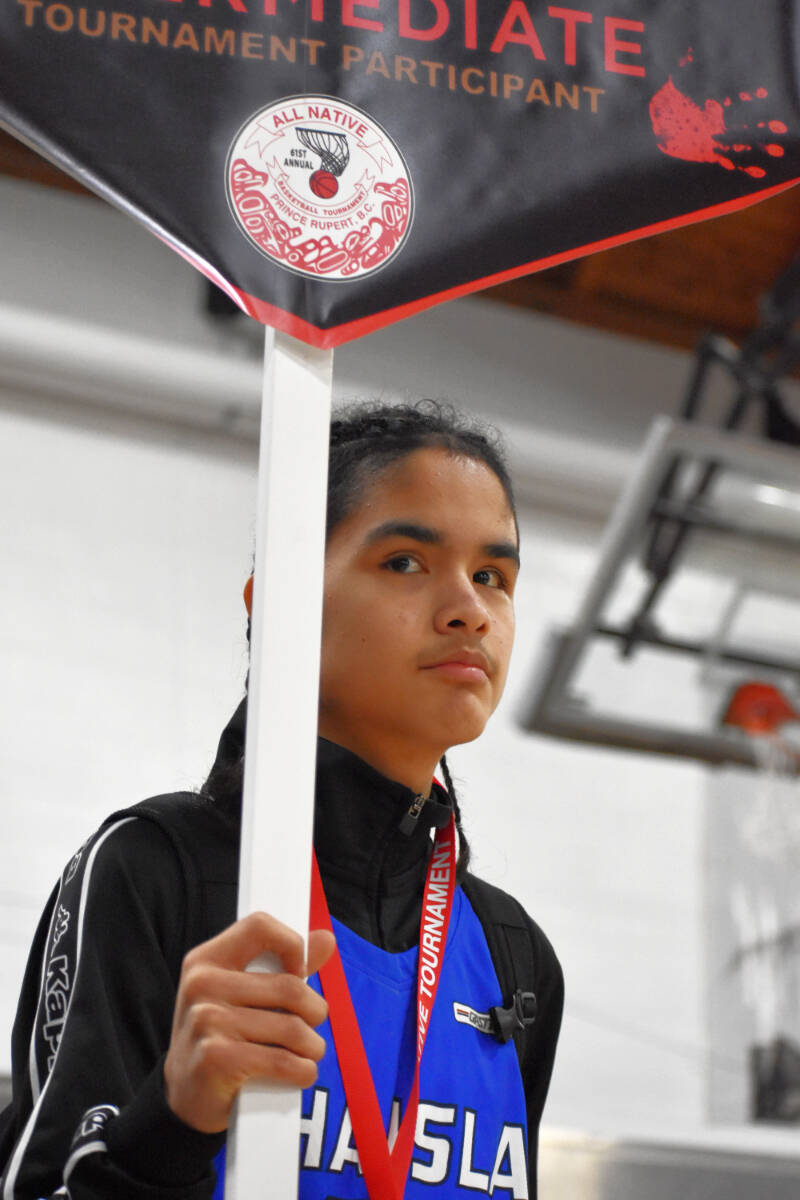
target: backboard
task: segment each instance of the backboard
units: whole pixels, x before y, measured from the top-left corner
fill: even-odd
[[[751,738],[740,729],[720,724],[728,698],[739,684],[755,679],[774,683],[800,705],[800,456],[797,449],[661,417],[654,422],[634,472],[621,495],[605,531],[594,574],[569,626],[552,632],[535,671],[522,720],[525,729],[574,740],[692,758],[711,763],[759,764]],[[678,539],[680,553],[660,583],[652,570],[653,537]],[[713,479],[698,501],[698,482],[711,470]],[[673,479],[669,497],[665,500],[663,484],[668,475]]]

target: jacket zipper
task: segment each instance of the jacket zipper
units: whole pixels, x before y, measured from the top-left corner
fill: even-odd
[[[404,815],[399,826],[400,831],[408,837],[414,832],[418,819],[427,799],[428,798],[417,794],[408,810]]]

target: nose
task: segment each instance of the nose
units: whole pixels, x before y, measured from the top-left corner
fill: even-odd
[[[442,594],[436,611],[434,624],[437,632],[445,633],[454,629],[462,629],[471,633],[484,634],[488,632],[490,625],[490,614],[482,599],[478,586],[465,574],[450,579]]]

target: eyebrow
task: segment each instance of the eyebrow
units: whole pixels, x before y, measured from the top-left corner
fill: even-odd
[[[520,565],[520,554],[514,543],[504,542],[499,543],[491,543],[482,547],[483,552],[490,558],[509,559],[513,561],[518,568]]]
[[[405,537],[428,545],[441,545],[444,541],[443,535],[438,531],[430,527],[411,522],[390,520],[372,529],[367,535],[364,541],[364,545],[371,545],[390,537]],[[520,565],[520,555],[516,546],[509,542],[498,542],[485,544],[481,549],[489,558],[510,559],[518,566]]]

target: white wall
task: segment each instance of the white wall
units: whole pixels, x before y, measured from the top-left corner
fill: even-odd
[[[707,1085],[701,874],[706,776],[697,766],[562,744],[521,733],[514,715],[545,629],[570,617],[595,558],[601,512],[571,516],[584,472],[604,470],[604,504],[653,411],[675,409],[688,356],[587,332],[476,300],[432,311],[337,353],[339,395],[443,395],[507,421],[568,465],[574,460],[574,489],[537,498],[536,483],[523,489],[524,571],[520,589],[518,647],[506,699],[482,741],[452,753],[480,871],[520,896],[557,946],[567,973],[567,1013],[549,1110],[549,1122],[615,1135],[702,1127]],[[0,950],[7,966],[0,987],[0,1030],[7,1031],[28,939],[49,887],[76,845],[105,813],[157,790],[197,786],[207,772],[220,728],[240,694],[245,662],[241,593],[252,543],[255,454],[253,443],[59,398],[56,380],[48,393],[7,389],[0,395],[0,557],[3,562],[0,715],[6,835],[0,847]],[[198,314],[199,283],[180,260],[100,204],[8,184],[0,187],[0,301],[96,330],[123,331],[146,346],[173,334],[182,348],[210,348],[258,374],[251,330],[226,341]]]
[[[5,666],[0,716],[7,737],[3,771],[9,832],[1,849],[2,936],[8,983],[0,994],[4,1029],[33,923],[53,880],[77,844],[106,813],[158,790],[198,786],[207,770],[219,731],[240,693],[245,663],[240,590],[248,567],[253,523],[254,454],[250,447],[113,418],[99,428],[62,411],[37,411],[8,397],[0,416],[0,481],[2,512],[0,553],[6,566],[2,655]],[[513,716],[540,635],[570,608],[594,558],[583,529],[565,522],[550,528],[530,510],[522,519],[526,572],[520,589],[520,631],[514,670],[503,709],[481,743],[453,752],[480,870],[521,897],[552,937],[565,963],[570,1001],[549,1119],[562,1124],[614,1130],[632,1120],[698,1122],[702,1119],[702,1036],[698,995],[696,861],[701,773],[687,766],[655,767],[647,760],[564,746],[520,733]]]
[[[591,543],[567,541],[563,530],[538,521],[534,512],[523,523],[524,554],[537,568],[522,577],[519,607],[521,618],[515,661],[504,706],[480,742],[452,753],[457,772],[463,777],[469,828],[476,846],[476,868],[524,899],[559,951],[566,972],[567,994],[563,1039],[547,1113],[548,1122],[603,1133],[674,1131],[700,1125],[704,1119],[704,1028],[700,993],[699,853],[703,803],[703,770],[692,765],[562,743],[523,734],[511,717],[524,691],[537,643],[551,624],[562,623],[595,560]]]
[[[1,1065],[7,1064],[7,1035],[26,944],[42,903],[70,854],[105,814],[160,790],[199,786],[209,767],[220,728],[241,694],[245,662],[241,594],[250,556],[255,454],[248,446],[212,443],[202,436],[120,420],[93,423],[6,396],[0,417],[0,559],[3,563],[0,714],[2,731],[4,835],[0,849],[0,949],[5,965],[0,989]]]

